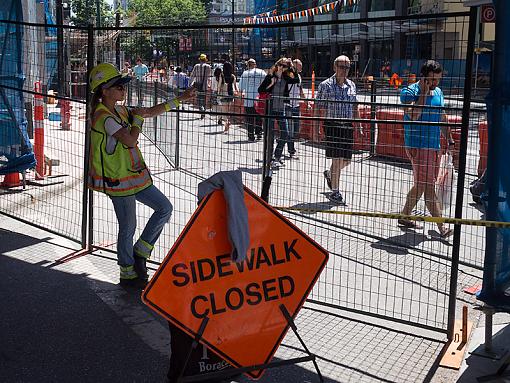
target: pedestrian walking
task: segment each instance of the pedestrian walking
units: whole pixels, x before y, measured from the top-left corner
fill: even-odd
[[[167,77],[166,68],[162,66],[161,65],[158,71],[159,75],[159,78],[160,82],[167,82]]]
[[[295,141],[299,139],[300,129],[300,121],[298,118],[300,115],[300,105],[302,101],[306,99],[302,85],[302,78],[300,74],[302,71],[302,63],[298,58],[292,61],[293,68],[295,69],[296,75],[299,81],[289,86],[289,97],[290,99],[289,104],[285,105],[285,115],[289,117],[294,117],[294,119],[288,119],[289,131],[290,138]],[[309,103],[305,101],[305,107],[309,107]]]
[[[125,61],[122,69],[121,72],[124,76],[125,75],[131,76],[132,75],[132,71],[130,63],[127,61]]]
[[[174,84],[175,78],[175,69],[173,65],[170,65],[168,69],[167,78],[168,91],[171,95],[172,94],[174,93],[175,83]]]
[[[211,66],[207,62],[208,60],[206,54],[201,54],[199,57],[199,62],[194,66],[190,76],[192,86],[197,90],[197,97],[198,105],[201,115],[201,119],[205,118],[206,100],[206,93],[209,88],[212,74]]]
[[[149,74],[149,70],[147,66],[143,63],[141,57],[137,57],[136,64],[133,70],[136,80],[137,105],[140,108],[143,104],[143,85],[146,81],[147,77]]]
[[[125,97],[125,86],[132,78],[121,74],[112,64],[100,63],[90,71],[89,85],[93,93],[90,110],[91,132],[90,167],[88,177],[88,188],[104,193],[109,196],[113,204],[119,226],[117,245],[117,256],[120,269],[120,284],[137,287],[144,286],[148,278],[146,266],[146,260],[150,258],[154,245],[171,215],[173,207],[169,200],[155,186],[137,144],[144,119],[156,116],[176,108],[180,102],[193,96],[193,89],[178,97],[149,108],[128,108],[119,104]],[[143,203],[154,210],[141,235],[133,246],[133,239],[136,228],[136,201]]]
[[[190,78],[183,72],[181,67],[177,66],[175,69],[175,73],[173,79],[174,92],[175,96],[179,96],[185,92],[189,87]]]
[[[219,78],[218,83],[218,103],[220,112],[223,114],[221,118],[222,118],[224,127],[224,133],[228,133],[230,126],[230,118],[229,114],[231,113],[232,106],[234,102],[234,98],[238,93],[237,80],[235,75],[231,73],[229,79],[226,78],[223,72],[222,72]],[[231,93],[230,88],[233,88]]]
[[[283,152],[286,144],[290,158],[294,157],[295,151],[294,143],[289,134],[288,121],[285,117],[285,104],[289,104],[289,84],[293,84],[299,81],[295,73],[291,69],[291,60],[286,58],[280,58],[271,69],[259,87],[257,92],[262,93],[266,92],[271,94],[270,109],[269,114],[274,117],[269,120],[270,129],[274,127],[274,121],[278,121],[278,126],[280,133],[271,163],[272,168],[276,168],[284,165],[282,158]]]
[[[341,204],[345,203],[344,198],[339,189],[341,171],[350,164],[352,158],[353,146],[353,130],[356,126],[362,132],[360,123],[356,123],[340,121],[335,119],[359,119],[357,103],[357,93],[355,83],[348,78],[351,63],[349,57],[342,55],[335,59],[333,65],[335,74],[320,83],[316,97],[317,113],[319,117],[326,117],[329,119],[324,122],[324,126],[326,135],[326,157],[332,160],[330,169],[323,172],[331,192],[328,196],[328,199],[335,204]],[[318,123],[316,123],[316,129],[318,129]]]
[[[436,125],[418,125],[405,124],[404,129],[404,139],[406,153],[412,163],[413,177],[413,186],[407,195],[405,204],[402,211],[402,215],[410,215],[422,196],[424,196],[426,206],[433,217],[441,217],[440,205],[435,190],[436,179],[439,171],[440,149],[440,139],[441,133],[448,141],[448,150],[453,149],[455,144],[449,128]],[[421,76],[419,81],[402,89],[400,96],[401,102],[410,106],[405,110],[404,121],[420,121],[432,123],[446,122],[446,116],[444,110],[444,95],[438,85],[442,77],[443,70],[440,64],[433,60],[428,60],[423,65],[420,72]],[[399,219],[398,224],[403,227],[421,229],[420,225],[413,221],[405,219]],[[437,223],[440,235],[443,239],[449,236],[454,232],[442,223]]]
[[[214,69],[211,84],[211,88],[212,96],[211,103],[213,107],[214,107],[216,112],[219,112],[220,108],[218,92],[219,90],[220,81],[223,76],[223,72],[221,67],[219,66],[218,66]],[[223,125],[223,120],[221,115],[219,115],[217,121],[218,125]]]
[[[266,76],[265,72],[257,67],[256,60],[251,57],[247,62],[248,69],[243,72],[240,78],[239,85],[239,89],[243,96],[244,102],[243,102],[246,114],[245,118],[248,135],[248,140],[252,142],[255,141],[255,137],[260,140],[262,137],[262,117],[256,112],[254,104],[256,98],[258,94],[258,89],[262,82]]]

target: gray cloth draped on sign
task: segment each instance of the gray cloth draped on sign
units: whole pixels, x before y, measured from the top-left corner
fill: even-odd
[[[202,182],[198,186],[198,200],[199,202],[210,193],[218,189],[223,189],[227,207],[228,227],[229,239],[233,248],[231,256],[233,261],[238,262],[245,260],[250,241],[248,219],[248,212],[244,200],[244,192],[241,171],[238,170],[234,171],[225,171],[219,172]]]

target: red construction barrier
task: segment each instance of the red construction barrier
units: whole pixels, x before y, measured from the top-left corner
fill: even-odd
[[[1,187],[7,188],[12,187],[16,187],[21,185],[19,174],[20,173],[16,172],[14,173],[10,173],[5,175],[3,180],[1,184],[0,183]]]
[[[233,123],[242,124],[244,123],[244,111],[244,99],[241,97],[236,97],[235,96],[234,101],[231,105],[230,112],[234,114],[242,114],[240,115],[234,116],[232,117],[232,121]]]
[[[404,128],[402,124],[398,123],[378,123],[378,132],[376,150],[377,155],[393,157],[408,161],[407,155],[405,151],[404,142]],[[388,120],[403,121],[404,117],[404,112],[400,109],[381,109],[376,112],[376,120]]]
[[[353,149],[356,151],[370,151],[370,146],[371,128],[370,123],[363,123],[362,125],[363,131],[363,135],[360,134],[358,129],[354,129],[354,144]],[[359,114],[361,119],[370,119],[371,115],[371,108],[367,106],[358,107]]]
[[[71,130],[70,117],[71,106],[70,101],[66,100],[60,100],[60,105],[61,123],[60,125],[62,130]]]
[[[398,158],[408,161],[407,155],[405,151],[404,136],[404,127],[402,124],[378,123],[378,136],[376,148],[376,153],[380,155]],[[404,112],[399,109],[383,109],[376,113],[377,120],[391,120],[402,121],[404,117]],[[452,127],[452,137],[456,144],[453,154],[455,168],[458,169],[460,139],[461,133],[461,128]],[[455,115],[447,115],[447,122],[457,124],[462,122],[462,117]],[[446,140],[441,134],[441,148],[446,151],[447,145]]]
[[[487,168],[488,143],[488,126],[487,121],[481,121],[478,126],[479,138],[479,155],[478,172],[478,176],[481,177]]]
[[[41,85],[40,81],[36,81],[34,89],[36,93],[34,96],[34,109],[33,107],[34,115],[34,152],[36,160],[36,174],[35,178],[38,180],[44,179],[44,120],[43,101],[43,97],[41,93]]]
[[[310,120],[300,120],[300,138],[302,138],[314,142],[318,142],[323,141],[325,137],[325,133],[323,127],[323,123],[321,120],[319,130],[315,126],[314,121]],[[312,107],[308,108],[304,102],[300,102],[300,117],[315,117],[315,106],[312,102]]]

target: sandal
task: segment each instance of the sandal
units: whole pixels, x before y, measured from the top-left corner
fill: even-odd
[[[443,228],[439,230],[440,234],[440,237],[444,239],[450,237],[454,233],[453,229],[449,228]]]
[[[420,225],[419,225],[415,222],[407,219],[398,219],[398,225],[408,228],[421,229],[424,227]]]

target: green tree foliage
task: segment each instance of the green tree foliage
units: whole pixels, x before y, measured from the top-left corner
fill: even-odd
[[[170,26],[191,24],[195,24],[206,21],[207,16],[205,4],[209,0],[129,0],[128,19],[129,26]],[[148,30],[144,31],[138,31],[131,33],[128,37],[121,39],[121,44],[128,60],[134,61],[136,57],[140,57],[147,62],[154,59],[152,53],[154,49],[164,52],[164,56],[175,58],[177,53],[177,49],[179,36],[187,36],[186,31],[168,30]]]
[[[71,10],[72,11],[71,20],[72,24],[76,26],[85,27],[91,22],[92,24],[96,25],[98,20],[97,7],[99,2],[99,9],[100,13],[99,18],[101,26],[113,26],[114,22],[114,16],[110,5],[104,0],[70,0]]]
[[[199,0],[131,0],[129,4],[129,10],[135,14],[135,25],[140,26],[160,25],[163,26],[173,26],[179,24],[187,24],[200,22],[206,20],[206,10],[203,2]]]

